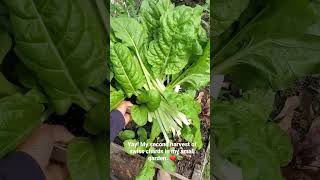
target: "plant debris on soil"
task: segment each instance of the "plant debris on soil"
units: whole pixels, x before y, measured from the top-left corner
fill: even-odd
[[[283,117],[279,120],[279,124],[287,124],[283,130],[287,131],[291,138],[294,149],[294,152],[292,160],[287,166],[282,168],[284,177],[289,180],[309,180],[320,179],[320,102],[320,76],[308,76],[299,80],[294,88],[277,92],[275,99],[274,110],[272,114],[272,118],[276,118],[276,116],[283,112]]]
[[[203,143],[203,147],[202,149],[195,152],[195,154],[190,154],[182,155],[183,159],[177,162],[177,173],[182,175],[188,178],[191,178],[196,164],[202,164],[205,157],[206,151],[208,146],[210,134],[209,129],[210,131],[210,96],[209,87],[206,87],[206,88],[198,93],[197,98],[198,102],[201,102],[202,110],[201,114],[200,115],[201,127],[200,125]],[[177,139],[177,141],[175,142],[181,143],[186,142],[185,140]]]

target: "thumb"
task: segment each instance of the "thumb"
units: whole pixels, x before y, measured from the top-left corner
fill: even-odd
[[[124,101],[119,105],[120,106],[116,109],[119,110],[124,116],[126,112],[129,107],[133,106],[133,104],[129,101]]]
[[[63,180],[67,179],[67,178],[69,175],[68,170],[64,167],[54,164],[52,164],[48,166],[45,171],[46,180]]]

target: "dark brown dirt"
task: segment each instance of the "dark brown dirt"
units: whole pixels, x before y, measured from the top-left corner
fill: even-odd
[[[200,5],[204,5],[206,2],[206,0],[172,0],[172,2],[173,2],[177,5],[183,5],[183,4],[188,6],[192,6],[193,7],[198,4]]]

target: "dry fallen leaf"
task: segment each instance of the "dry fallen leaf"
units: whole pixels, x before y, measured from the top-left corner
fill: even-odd
[[[197,102],[201,104],[202,100],[204,96],[204,92],[202,91],[200,92],[199,93],[199,94],[197,98],[196,97],[197,101]]]
[[[290,96],[292,97],[288,97],[283,108],[280,113],[279,113],[275,119],[278,120],[276,119],[281,119],[288,115],[290,115],[298,106],[299,108],[300,102],[300,97],[298,96]]]
[[[279,123],[279,126],[282,130],[287,131],[291,128],[293,116],[294,116],[294,110],[299,107],[300,103],[300,97],[298,96],[290,96],[292,97],[288,97],[283,108],[279,114],[275,117],[275,120],[277,120],[281,119]]]

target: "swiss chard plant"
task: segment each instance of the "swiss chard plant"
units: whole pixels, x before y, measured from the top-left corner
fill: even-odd
[[[107,158],[106,154],[107,146],[105,138],[107,129],[106,116],[106,111],[108,104],[106,100],[108,90],[106,85],[107,71],[106,51],[107,35],[103,27],[102,21],[95,3],[87,0],[53,0],[45,1],[23,0],[0,0],[0,135],[0,159],[12,151],[28,137],[32,131],[40,125],[52,114],[65,114],[73,103],[79,106],[86,112],[86,119],[83,126],[89,135],[88,137],[77,137],[67,148],[68,166],[72,179],[77,180],[106,180]]]
[[[136,134],[125,131],[120,134],[120,138],[124,140],[124,146],[128,153],[133,147],[128,146],[129,142],[134,142],[143,141],[149,143],[163,139],[168,143],[173,142],[174,137],[177,136],[195,144],[194,148],[201,149],[203,145],[200,129],[200,120],[198,116],[201,111],[200,104],[194,100],[196,91],[205,86],[209,83],[210,69],[210,48],[206,30],[203,28],[201,19],[204,9],[200,6],[193,7],[183,6],[174,6],[170,0],[143,0],[139,12],[136,16],[130,18],[127,14],[111,17],[111,23],[110,60],[112,69],[111,94],[110,104],[111,110],[116,107],[123,99],[129,99],[133,101],[134,105],[131,110],[132,119],[136,126],[140,127],[137,132],[139,140],[134,139]],[[171,161],[163,161],[162,164],[164,168],[172,171],[175,169]],[[149,121],[152,126],[150,132],[145,133],[145,127]],[[153,167],[151,162],[147,162],[144,168]],[[140,178],[145,179],[145,174],[142,173]],[[153,172],[146,169],[141,172]],[[152,179],[152,175],[150,177],[146,179]]]
[[[211,14],[213,41],[213,66],[212,71],[214,75],[224,75],[230,77],[232,81],[245,92],[242,98],[230,101],[218,100],[213,103],[213,111],[215,115],[212,121],[213,131],[217,150],[222,156],[241,168],[244,179],[248,180],[265,179],[283,179],[281,174],[280,167],[286,166],[291,159],[292,151],[291,143],[286,135],[270,119],[275,91],[287,89],[301,76],[316,74],[320,73],[320,21],[320,0],[285,0],[281,1],[271,0],[264,1],[262,0],[246,1],[232,0],[228,1],[214,0]]]

